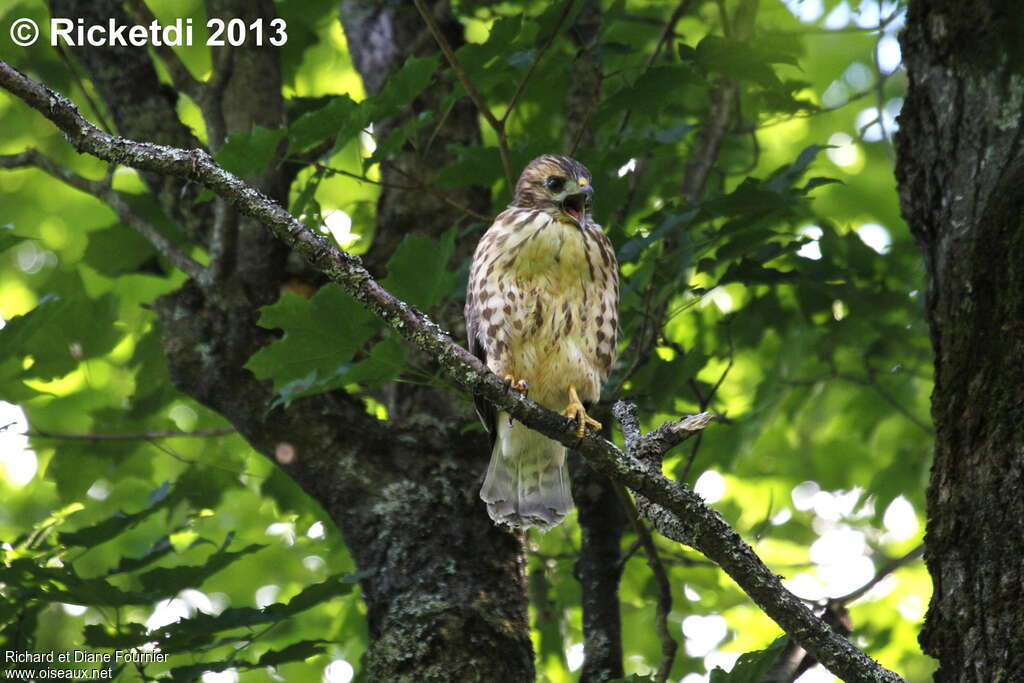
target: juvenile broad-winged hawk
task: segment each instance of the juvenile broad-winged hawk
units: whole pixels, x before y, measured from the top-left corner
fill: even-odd
[[[531,399],[576,421],[580,438],[588,424],[599,429],[601,425],[587,415],[584,405],[596,402],[612,365],[616,346],[618,307],[618,268],[609,239],[591,217],[592,175],[581,163],[564,156],[545,155],[531,161],[518,180],[514,199],[481,238],[471,266],[465,311],[470,350],[514,387],[528,391]],[[573,507],[564,446],[495,411],[492,405],[477,400],[477,410],[493,441],[491,461],[480,493],[494,522],[514,528],[536,527],[546,530],[561,522]]]

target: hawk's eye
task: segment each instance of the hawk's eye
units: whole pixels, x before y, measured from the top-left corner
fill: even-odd
[[[559,193],[564,189],[565,183],[565,179],[557,176],[550,176],[546,179],[545,183],[548,189],[555,193]]]

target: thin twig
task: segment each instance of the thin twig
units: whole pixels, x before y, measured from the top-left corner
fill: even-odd
[[[415,5],[456,76],[465,89],[481,114],[495,132],[497,136],[499,151],[510,191],[514,191],[515,181],[503,122],[498,120],[487,106],[486,102],[473,83],[432,15],[424,5],[423,0],[414,0]]]
[[[681,0],[677,5],[664,25],[654,49],[646,60],[640,74],[644,73],[652,66],[664,47],[675,35],[675,28],[679,21],[689,8],[694,0]],[[632,109],[628,109],[623,116],[616,132],[617,137],[622,135],[631,118]]]
[[[619,561],[619,570],[621,573],[628,562],[642,546],[642,543],[639,538],[633,542],[622,554]]]
[[[830,601],[845,604],[857,600],[888,576],[899,569],[920,559],[924,554],[925,548],[923,542],[902,557],[891,560],[878,569],[873,578],[860,587],[840,597],[835,598]]]
[[[829,380],[836,379],[845,381],[872,389],[903,416],[913,424],[929,435],[934,436],[935,432],[932,427],[912,413],[909,408],[903,405],[891,394],[878,383],[870,369],[868,378],[839,372],[834,370],[827,374],[812,378],[781,380],[785,384],[796,386],[812,386]]]
[[[730,372],[734,365],[734,346],[730,327],[727,323],[725,327],[728,346],[728,361],[719,378],[705,399],[701,402],[700,407],[701,412],[707,410]]]
[[[645,551],[647,562],[658,588],[658,598],[656,604],[656,629],[661,646],[661,658],[654,680],[663,683],[668,679],[678,648],[678,642],[672,637],[668,621],[672,606],[671,584],[649,529],[640,518],[633,502],[626,490],[619,484],[615,482],[615,488],[624,509],[637,535],[638,541]]]
[[[373,179],[367,176],[336,168],[317,164],[317,169],[323,169],[326,173],[341,175],[387,188],[407,191],[420,190],[425,191],[439,198],[453,208],[476,220],[490,222],[490,218],[458,202],[424,181],[394,164],[390,164],[389,168],[412,181],[415,185],[405,185]]]
[[[927,434],[934,436],[935,432],[933,428],[915,415],[894,396],[887,391],[875,378],[872,373],[867,381],[861,380],[852,376],[840,375],[837,377],[848,381],[860,383],[870,387],[881,397],[911,422]]]
[[[880,582],[897,570],[921,558],[924,553],[924,544],[921,544],[902,557],[891,560],[878,569],[874,576],[862,586],[841,597],[829,599],[823,603],[815,603],[816,612],[837,631],[846,635],[853,632],[853,622],[846,605],[863,596]],[[791,640],[772,667],[759,683],[791,683],[816,664],[817,660],[796,642]]]
[[[689,481],[689,476],[692,466],[696,459],[702,442],[703,434],[698,434],[693,440],[693,444],[682,471],[677,474],[677,480],[685,482]]]
[[[232,206],[225,200],[218,198],[214,208],[214,222],[209,246],[210,278],[212,282],[217,283],[223,282],[231,272],[236,253],[238,226],[237,214]]]
[[[204,281],[206,269],[167,238],[158,228],[142,217],[135,213],[119,193],[112,189],[109,183],[91,180],[77,174],[62,166],[34,149],[30,149],[18,154],[0,156],[0,167],[9,169],[35,167],[62,181],[72,187],[102,200],[117,214],[121,221],[138,232],[160,253],[164,256],[176,267],[200,283]]]
[[[223,95],[234,71],[234,61],[237,50],[231,49],[213,51],[213,66],[214,70],[209,80],[203,84],[199,103],[207,130],[207,140],[209,148],[214,152],[218,150],[227,138],[227,124],[225,118],[223,104]]]
[[[599,98],[599,94],[604,77],[602,73],[598,72],[598,86],[593,96],[588,103],[586,108],[578,123],[578,127],[576,133],[573,138],[572,144],[566,152],[567,156],[574,156],[579,148],[588,130],[589,121],[596,107]]]
[[[760,121],[753,125],[736,126],[733,130],[735,134],[752,134],[764,131],[769,128],[787,123],[799,119],[808,119],[838,111],[860,100],[874,95],[876,91],[876,85],[871,88],[849,95],[847,99],[841,103],[826,107],[816,107],[805,110],[801,113],[778,117],[773,119]],[[883,76],[886,80],[891,74]]]
[[[490,222],[490,218],[456,201],[442,192],[406,170],[399,167],[397,164],[391,163],[388,167],[416,184],[416,188],[427,192],[440,199],[453,208],[474,219],[485,222]]]
[[[403,185],[391,182],[373,179],[368,176],[359,174],[342,169],[321,164],[316,164],[316,169],[323,172],[328,175],[341,175],[382,187],[393,189],[408,191],[417,189],[417,187],[410,185]]]
[[[681,0],[674,9],[668,20],[665,24],[654,49],[645,62],[644,71],[652,66],[664,47],[675,35],[675,27],[681,19],[684,14],[688,11],[694,0]]]
[[[699,199],[711,170],[718,156],[724,138],[729,129],[738,98],[738,89],[735,83],[729,80],[724,80],[711,92],[712,106],[707,119],[699,134],[697,144],[688,159],[680,192],[681,196],[690,203],[694,203]]]
[[[218,428],[220,429],[198,430],[189,432],[171,431],[153,431],[129,433],[62,433],[40,430],[26,432],[22,435],[31,438],[73,441],[138,441],[175,438],[214,438],[238,433],[234,428]]]
[[[905,8],[898,8],[883,19],[876,25],[866,27],[856,26],[849,26],[833,29],[809,26],[796,30],[788,30],[766,29],[761,32],[764,36],[783,37],[814,35],[827,35],[847,33],[857,33],[861,34],[878,32],[884,29],[897,18],[905,12]]]
[[[505,111],[499,120],[503,129],[507,120],[514,109],[531,76],[544,55],[560,33],[565,21],[569,15],[575,0],[566,0],[561,13],[551,34],[534,57],[526,72],[517,85],[516,89],[508,103]]]
[[[646,167],[647,162],[653,157],[653,153],[649,151],[640,157],[633,158],[634,168],[629,174],[626,198],[621,201],[620,205],[615,214],[614,225],[624,225],[627,217],[633,205],[638,190],[641,184],[641,177]]]

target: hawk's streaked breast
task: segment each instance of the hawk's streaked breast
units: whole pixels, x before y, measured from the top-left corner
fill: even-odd
[[[470,293],[467,302],[467,316],[475,316],[489,366],[495,373],[524,379],[530,383],[532,398],[552,409],[560,407],[566,384],[575,384],[584,400],[595,401],[612,364],[617,330],[617,276],[615,259],[606,237],[596,224],[586,222],[583,227],[560,221],[543,211],[511,209],[501,214],[479,244],[470,276]]]

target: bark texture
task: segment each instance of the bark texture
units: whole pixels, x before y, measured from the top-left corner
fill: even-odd
[[[936,587],[920,639],[925,652],[939,660],[938,681],[1024,681],[1024,513],[1024,299],[1024,148],[1024,54],[1020,40],[1024,6],[1015,0],[936,0],[911,2],[902,44],[911,85],[900,119],[897,168],[903,212],[924,254],[929,280],[927,311],[936,363],[933,417],[937,432],[935,459],[929,488],[926,560]]]
[[[581,546],[574,573],[581,586],[582,620],[585,659],[580,672],[581,683],[610,680],[623,677],[619,585],[623,568],[620,544],[625,525],[625,517],[613,483],[605,476],[596,472],[576,453],[572,453],[570,461],[573,495],[578,511],[578,519],[581,531]]]

